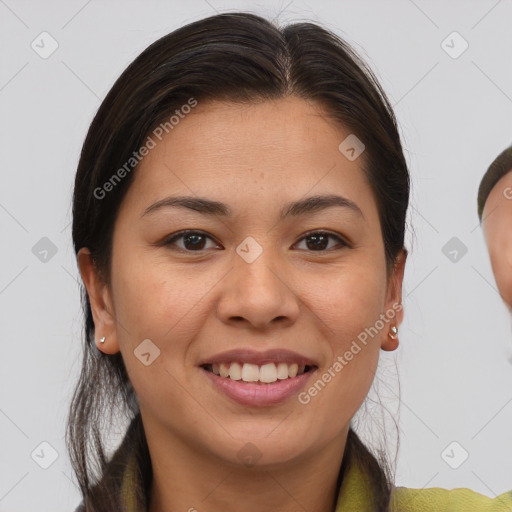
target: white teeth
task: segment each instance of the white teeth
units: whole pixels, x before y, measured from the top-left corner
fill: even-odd
[[[242,368],[240,364],[236,362],[235,362],[230,365],[229,376],[232,380],[241,380],[242,376],[241,377]]]
[[[220,376],[225,377],[229,377],[229,366],[223,363],[221,363],[220,366]]]
[[[296,363],[292,363],[294,364],[289,365],[288,370],[289,377],[293,377],[292,378],[296,376],[298,371],[298,366]]]
[[[288,377],[288,365],[285,363],[279,363],[277,367],[277,378],[281,380],[289,378]]]
[[[277,381],[277,370],[275,364],[271,363],[267,363],[269,364],[262,365],[259,371],[259,381],[266,383],[271,383]]]
[[[242,371],[241,376],[243,381],[246,382],[255,382],[259,380],[259,369],[257,365],[251,364],[244,364],[242,368]]]
[[[296,363],[289,364],[282,362],[277,364],[269,363],[259,366],[255,364],[234,362],[230,364],[226,363],[214,364],[211,365],[211,370],[214,374],[219,375],[224,378],[229,378],[233,380],[241,380],[245,382],[251,382],[272,383],[278,380],[284,380],[288,378],[293,378],[304,373],[305,369],[305,365],[299,365]]]

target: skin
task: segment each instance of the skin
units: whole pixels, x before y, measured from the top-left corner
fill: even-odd
[[[139,402],[154,471],[149,510],[233,510],[262,511],[271,504],[274,511],[331,511],[336,501],[335,486],[350,422],[370,389],[381,350],[396,350],[399,341],[388,338],[389,326],[401,324],[402,311],[375,336],[311,402],[304,406],[294,397],[274,406],[250,407],[240,405],[216,390],[197,365],[201,359],[235,348],[287,348],[319,361],[318,376],[324,373],[366,327],[373,326],[381,314],[400,302],[406,252],[401,252],[391,273],[387,273],[381,229],[374,195],[362,169],[363,157],[350,162],[337,148],[350,132],[326,118],[319,106],[295,97],[254,104],[211,102],[197,105],[142,161],[115,221],[111,283],[103,283],[95,270],[86,247],[79,252],[79,267],[91,301],[97,337],[106,336],[106,342],[97,348],[108,354],[121,352]],[[211,217],[183,208],[162,208],[140,217],[148,206],[170,195],[200,196],[225,203],[233,210],[232,218]],[[356,203],[363,215],[339,206],[279,221],[278,212],[286,203],[314,195],[336,193]],[[201,252],[181,239],[168,246],[157,243],[182,229],[196,229],[207,233]],[[133,354],[134,349],[147,337],[160,348],[160,356],[146,367]],[[235,252],[238,245],[250,235],[264,250],[254,262],[248,263]],[[305,233],[326,229],[350,243],[347,247],[333,237],[319,251]],[[250,441],[262,454],[255,467],[246,467],[236,455]]]
[[[486,201],[482,214],[482,226],[491,261],[492,269],[501,298],[511,311],[512,305],[512,173],[512,169],[501,178],[492,189]]]

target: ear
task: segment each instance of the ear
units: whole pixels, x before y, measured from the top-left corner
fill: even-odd
[[[85,248],[81,248],[78,253],[77,258],[78,264],[83,281],[86,288],[92,312],[95,328],[96,344],[99,350],[107,354],[114,354],[120,351],[117,336],[116,323],[111,295],[108,285],[104,281],[99,274],[89,249]],[[105,337],[105,343],[100,343],[101,337]]]
[[[403,319],[404,313],[402,303],[402,286],[406,261],[408,253],[406,249],[402,249],[398,254],[395,260],[392,273],[388,280],[386,304],[385,312],[394,312],[394,317],[390,320],[381,344],[381,349],[387,351],[395,350],[398,346],[398,337],[395,339],[391,339],[388,334],[391,326],[399,327]]]

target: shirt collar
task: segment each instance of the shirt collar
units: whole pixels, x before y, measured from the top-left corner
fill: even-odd
[[[147,512],[147,501],[146,490],[143,489],[142,480],[139,470],[136,453],[132,445],[129,445],[125,468],[122,475],[120,493],[120,499],[122,506],[122,510],[126,512]],[[335,510],[337,512],[356,510],[371,510],[371,496],[367,488],[367,481],[362,471],[358,465],[354,464],[346,470],[337,499]]]

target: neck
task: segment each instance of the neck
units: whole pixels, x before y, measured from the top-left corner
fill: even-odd
[[[200,512],[211,510],[257,512],[268,509],[271,503],[273,509],[282,512],[295,512],[302,509],[311,512],[334,512],[337,499],[337,482],[349,426],[341,435],[312,453],[305,454],[283,464],[257,464],[249,468],[239,463],[212,456],[168,434],[155,443],[155,436],[147,436],[153,471],[153,477],[150,490],[148,512]]]

